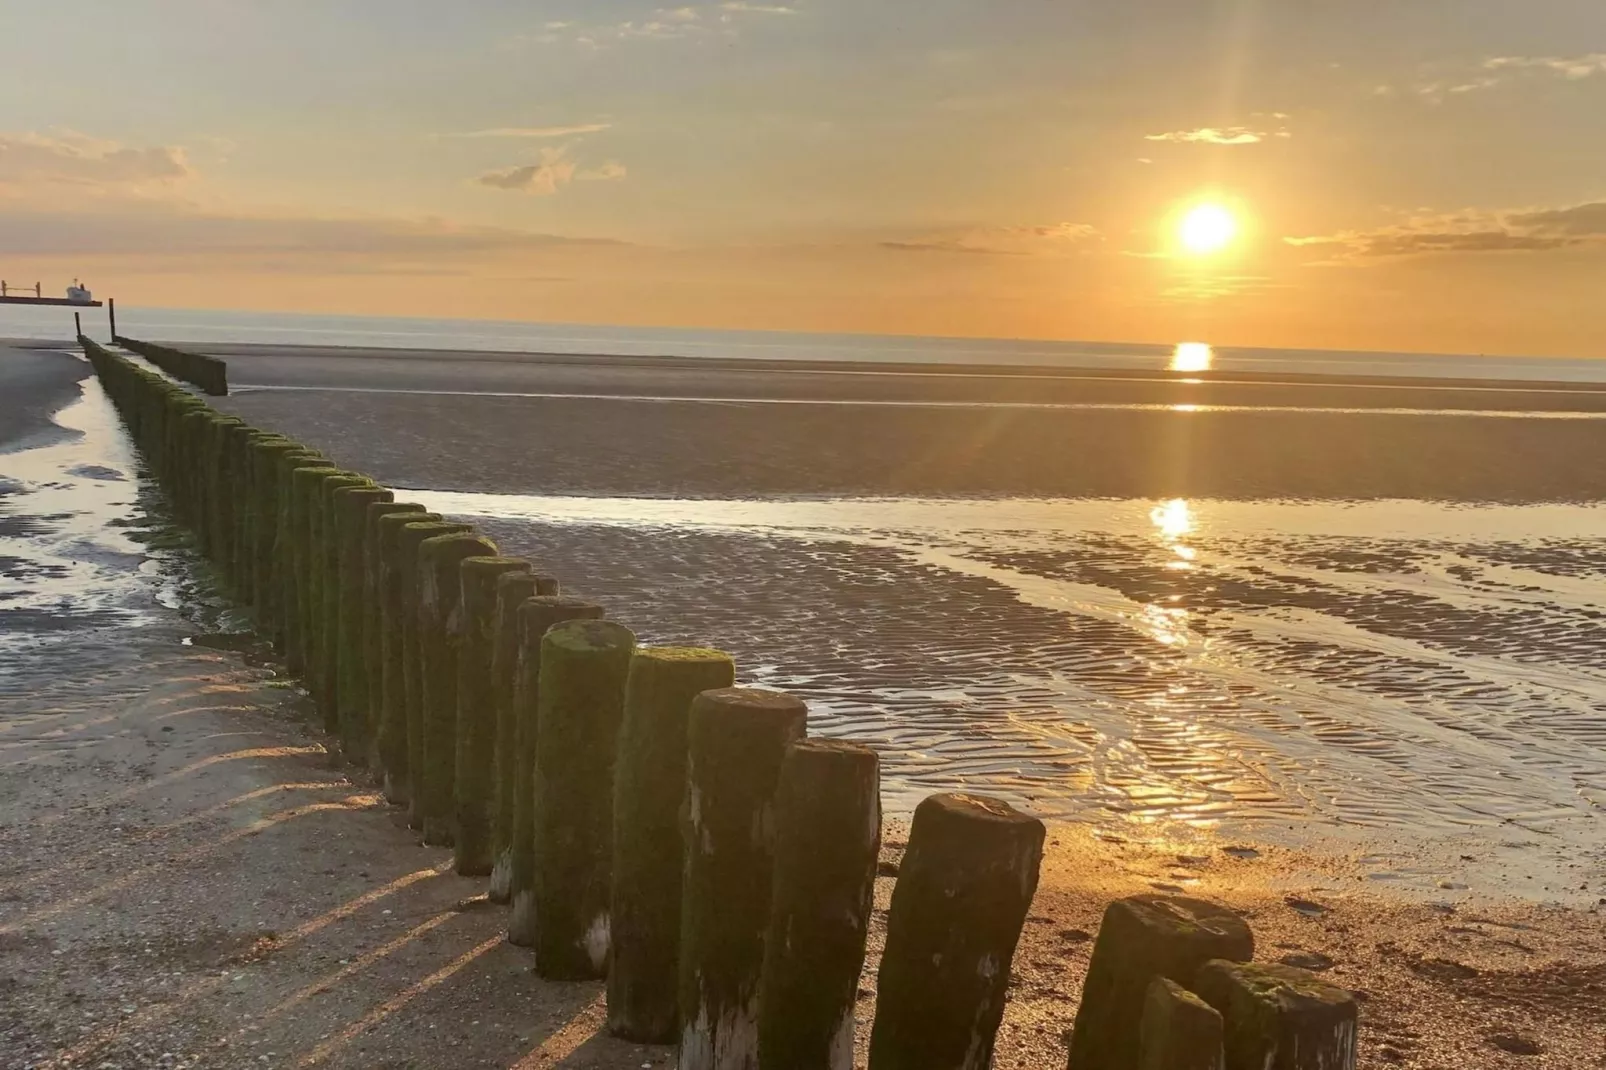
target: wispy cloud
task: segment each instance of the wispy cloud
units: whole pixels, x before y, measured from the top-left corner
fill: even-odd
[[[1485,213],[1474,212],[1416,218],[1397,225],[1366,231],[1347,231],[1331,235],[1284,238],[1286,244],[1323,253],[1337,260],[1361,260],[1443,254],[1541,252],[1585,245],[1606,245],[1606,202],[1593,202],[1563,208]]]
[[[193,172],[181,147],[169,146],[132,147],[75,133],[48,136],[35,133],[0,134],[0,186],[65,184],[106,187],[168,185],[191,177]]]
[[[1206,144],[1226,146],[1239,146],[1256,144],[1273,139],[1287,139],[1292,136],[1290,131],[1281,125],[1269,128],[1236,125],[1221,127],[1209,126],[1191,129],[1184,129],[1155,134],[1145,135],[1145,140],[1153,142],[1166,142],[1182,144]],[[1280,121],[1288,117],[1282,113],[1273,113],[1270,118]]]
[[[1569,81],[1578,81],[1606,74],[1606,53],[1599,52],[1572,56],[1492,56],[1477,64],[1438,69],[1439,76],[1410,86],[1407,92],[1433,103],[1441,103],[1450,98],[1485,91],[1522,80],[1560,78]],[[1396,96],[1397,88],[1391,85],[1380,85],[1374,92],[1381,96]]]
[[[549,196],[557,193],[559,189],[573,181],[617,181],[626,177],[628,171],[624,165],[611,161],[592,169],[582,169],[564,147],[554,148],[543,148],[538,162],[490,171],[477,177],[478,184],[495,189],[520,192],[540,196]]]
[[[745,0],[727,0],[719,3],[657,8],[641,17],[603,24],[584,24],[567,21],[547,22],[539,32],[523,35],[516,40],[523,43],[546,44],[571,43],[585,48],[598,49],[610,44],[634,40],[689,40],[703,38],[729,38],[738,35],[736,23],[746,16],[789,16],[799,14],[799,8],[785,4],[749,2]]]
[[[504,138],[545,139],[580,136],[606,131],[612,127],[612,123],[589,123],[563,126],[531,127],[500,127],[452,134],[447,136],[461,138]]]
[[[1088,224],[1067,222],[1055,224],[979,227],[933,233],[880,241],[879,247],[896,252],[986,255],[1050,255],[1081,251],[1100,238],[1099,230]]]

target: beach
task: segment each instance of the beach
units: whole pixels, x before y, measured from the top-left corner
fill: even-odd
[[[1167,378],[922,367],[897,371],[453,354],[212,347],[230,360],[231,395],[219,407],[299,438],[444,512],[471,518],[504,549],[550,569],[650,642],[708,642],[734,652],[742,679],[804,695],[816,733],[856,738],[882,750],[889,823],[877,904],[885,910],[912,802],[935,789],[997,792],[1051,820],[1049,858],[1019,952],[997,1066],[1058,1068],[1099,914],[1110,897],[1159,889],[1219,898],[1251,917],[1264,960],[1302,963],[1363,994],[1362,1067],[1590,1066],[1605,1057],[1602,814],[1606,788],[1597,592],[1606,557],[1596,456],[1606,434],[1593,389],[1278,380],[1185,384]],[[2,350],[7,402],[30,420],[4,507],[23,560],[69,569],[66,595],[49,593],[64,573],[17,567],[20,609],[74,621],[70,629],[9,629],[0,728],[14,772],[0,782],[0,944],[11,1025],[0,1051],[44,1065],[73,1049],[84,1065],[377,1065],[431,1051],[440,1065],[618,1067],[672,1064],[667,1054],[597,1038],[596,989],[538,983],[472,882],[435,874],[445,856],[419,847],[365,785],[327,767],[294,693],[232,636],[240,629],[168,543],[96,398],[48,432],[85,368],[71,355]],[[84,556],[62,540],[114,521],[141,536]],[[133,980],[103,991],[88,982],[109,961]],[[65,515],[53,492],[89,502],[80,524]],[[875,995],[866,970],[859,1040]]]

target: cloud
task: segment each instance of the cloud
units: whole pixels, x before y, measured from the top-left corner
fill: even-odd
[[[1606,244],[1606,202],[1593,202],[1560,209],[1514,211],[1430,217],[1370,231],[1349,231],[1327,236],[1291,237],[1283,239],[1291,246],[1329,253],[1337,260],[1357,260],[1447,254],[1542,252],[1591,244]]]
[[[509,138],[542,139],[579,136],[605,131],[612,128],[612,123],[590,123],[562,126],[536,127],[501,127],[453,134],[447,136],[463,138]]]
[[[540,162],[496,170],[478,176],[476,183],[495,189],[521,192],[532,195],[549,196],[557,193],[559,189],[573,181],[613,181],[625,178],[628,170],[620,163],[609,161],[594,169],[582,170],[564,147],[542,149]]]
[[[1412,93],[1437,105],[1450,97],[1480,92],[1523,79],[1558,77],[1572,82],[1606,74],[1606,53],[1598,52],[1569,57],[1557,56],[1499,56],[1487,58],[1475,66],[1462,66],[1443,77],[1409,87]],[[1383,85],[1376,88],[1373,93],[1380,96],[1395,95],[1393,86]]]
[[[1583,237],[1606,237],[1606,202],[1592,202],[1565,208],[1518,213],[1511,216],[1511,220],[1514,225],[1556,235]]]
[[[413,259],[429,261],[444,257],[520,253],[563,247],[622,245],[609,239],[575,237],[495,227],[460,225],[437,219],[331,218],[215,213],[163,202],[131,201],[116,203],[101,201],[88,211],[39,210],[35,207],[9,209],[0,201],[0,228],[6,236],[6,251],[17,256],[135,256],[144,261],[201,256],[241,257],[253,265],[262,258],[322,265],[330,256],[381,267]]]
[[[1153,142],[1166,142],[1182,144],[1209,144],[1227,146],[1240,146],[1260,143],[1270,139],[1286,139],[1292,136],[1287,129],[1279,127],[1275,129],[1257,129],[1244,126],[1228,126],[1178,130],[1156,134],[1145,135],[1145,140]],[[1271,117],[1279,121],[1288,118],[1284,113],[1274,113]]]
[[[785,15],[797,14],[797,8],[783,5],[748,3],[743,0],[729,0],[720,4],[721,11],[734,12]]]
[[[877,243],[880,248],[898,252],[988,255],[1052,255],[1078,251],[1101,238],[1098,230],[1089,224],[1067,222],[1046,225],[1002,226],[979,227],[960,231],[881,241]]]
[[[1574,57],[1537,57],[1515,56],[1493,57],[1484,62],[1484,69],[1495,71],[1522,70],[1535,70],[1556,74],[1570,80],[1578,80],[1606,73],[1606,51]]]
[[[130,187],[172,184],[189,178],[193,173],[182,148],[172,146],[132,147],[71,133],[55,137],[26,133],[0,136],[0,186],[64,184],[109,187]]]

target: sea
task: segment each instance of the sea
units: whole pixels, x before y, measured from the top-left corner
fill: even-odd
[[[119,332],[127,336],[174,343],[334,346],[461,351],[689,357],[783,361],[794,360],[1140,370],[1208,371],[1362,377],[1408,377],[1606,383],[1606,360],[1568,358],[1237,347],[1202,338],[1155,344],[1100,341],[1046,340],[641,327],[458,319],[354,316],[250,311],[166,309],[126,305],[117,307]],[[72,309],[0,306],[0,338],[72,339]],[[88,336],[109,338],[107,309],[81,310]]]

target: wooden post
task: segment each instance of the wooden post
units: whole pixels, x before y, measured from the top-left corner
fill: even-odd
[[[108,298],[107,302],[110,330],[113,342],[115,342],[118,334],[117,330],[115,314],[115,299]]]
[[[327,657],[332,664],[340,740],[343,757],[350,764],[366,764],[369,749],[366,644],[364,629],[366,620],[364,536],[368,509],[373,504],[390,504],[394,498],[391,491],[370,485],[336,489],[333,496],[337,566],[334,612]]]
[[[75,337],[83,337],[80,313],[76,312],[73,313],[75,326]]]
[[[508,941],[518,946],[534,947],[536,941],[535,776],[541,683],[541,657],[543,638],[550,628],[568,620],[601,619],[604,614],[602,607],[575,598],[537,597],[529,599],[519,608],[517,629],[519,646],[515,700],[515,777],[512,789],[515,805],[510,886],[511,912]]]
[[[879,768],[877,754],[867,747],[838,740],[804,739],[791,745],[783,765],[777,795],[774,887],[759,1001],[758,1064],[768,1070],[853,1070],[855,1011],[871,913],[880,842]]]
[[[1140,1027],[1139,1057],[1135,1070],[1223,1070],[1223,1025],[1221,1015],[1197,995],[1167,978],[1157,976],[1151,982],[1147,991]]]
[[[530,572],[504,572],[497,577],[490,674],[496,715],[494,754],[495,807],[493,829],[493,866],[487,895],[494,902],[506,903],[511,899],[512,853],[517,768],[516,733],[516,701],[519,657],[518,610],[526,599],[540,595],[557,595],[559,586],[555,579]]]
[[[407,566],[408,559],[416,559],[416,547],[404,533],[404,529],[413,524],[442,523],[441,515],[418,510],[382,515],[375,520],[381,560],[379,600],[381,656],[380,714],[377,728],[379,761],[386,799],[396,805],[410,805],[412,800],[409,677],[417,672],[416,628],[408,623],[416,619],[415,600],[412,593],[413,570]]]
[[[928,797],[917,808],[891,905],[886,945],[879,972],[877,1007],[869,1054],[870,1070],[986,1070],[991,1064],[995,1035],[1003,1014],[1012,957],[1037,884],[1045,834],[1044,824],[999,800],[977,795],[945,794]]]
[[[390,624],[387,614],[394,611],[394,602],[386,586],[385,546],[379,523],[384,516],[408,515],[416,522],[426,510],[418,503],[376,502],[368,506],[364,520],[363,634],[364,642],[362,669],[366,676],[365,692],[369,701],[365,712],[368,747],[365,764],[383,779],[391,777],[380,741],[384,721],[385,701],[386,631]],[[405,761],[404,738],[401,755]]]
[[[683,851],[678,826],[678,812],[685,790],[688,725],[692,701],[702,691],[728,688],[734,683],[735,667],[730,655],[715,650],[665,647],[638,649],[630,665],[615,775],[613,885],[610,911],[612,943],[607,995],[608,1029],[615,1035],[642,1043],[671,1044],[678,1037],[677,985]]]
[[[774,840],[774,798],[787,747],[806,733],[806,708],[800,698],[758,689],[729,688],[701,693],[693,702],[689,723],[687,781],[682,830],[685,853],[678,999],[682,1021],[678,1066],[683,1070],[723,1070],[757,1066],[758,993],[770,914]]]
[[[287,641],[286,663],[291,672],[306,679],[310,671],[308,667],[308,628],[307,617],[311,606],[308,574],[311,569],[312,551],[307,545],[309,526],[307,513],[311,499],[310,487],[325,475],[340,475],[340,470],[324,461],[295,466],[290,473],[287,513],[287,531],[289,562],[284,577],[284,601],[287,611],[285,626]]]
[[[422,669],[422,779],[415,769],[414,786],[422,785],[422,827],[425,844],[452,847],[455,841],[455,809],[456,733],[458,681],[457,668],[462,642],[457,623],[461,605],[461,562],[468,557],[496,556],[496,546],[488,539],[467,532],[432,536],[419,544],[418,605],[419,635]]]
[[[536,888],[536,972],[547,979],[572,980],[605,976],[610,942],[609,910],[611,881],[613,780],[618,731],[622,721],[625,686],[636,637],[624,626],[605,620],[575,620],[552,626],[542,640],[534,794]]]
[[[499,579],[507,574],[529,573],[530,563],[519,559],[499,557],[468,557],[461,562],[457,701],[455,793],[456,833],[453,862],[457,873],[464,876],[490,875],[495,859],[493,843],[494,808],[496,799],[495,754],[497,718],[495,689],[492,674],[493,633]]]
[[[1253,935],[1244,920],[1227,907],[1204,900],[1147,893],[1118,900],[1107,906],[1093,950],[1069,1047],[1068,1070],[1126,1070],[1137,1063],[1141,1020],[1150,982],[1156,976],[1166,977],[1192,989],[1197,972],[1207,962],[1218,958],[1247,961],[1253,957]]]
[[[468,533],[473,529],[467,524],[441,521],[403,523],[397,537],[397,560],[404,607],[401,634],[401,662],[403,680],[407,783],[405,791],[409,806],[409,827],[422,830],[424,815],[425,710],[424,667],[419,600],[421,567],[419,548],[425,539],[447,534]]]
[[[1194,990],[1221,1014],[1223,1021],[1226,1070],[1354,1070],[1356,1063],[1357,1005],[1352,993],[1326,983],[1307,971],[1285,966],[1216,960],[1206,964],[1198,972]]]
[[[338,627],[339,581],[339,545],[336,532],[334,492],[345,487],[373,487],[372,481],[357,473],[343,471],[336,475],[325,477],[314,486],[309,518],[309,542],[312,547],[311,566],[311,625],[308,660],[313,696],[322,712],[325,733],[338,738],[340,733],[335,640]]]

